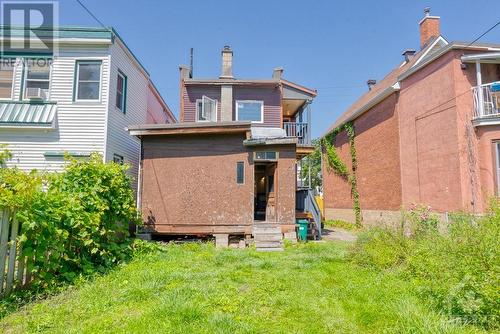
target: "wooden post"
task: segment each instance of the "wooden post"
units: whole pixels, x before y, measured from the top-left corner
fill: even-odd
[[[7,209],[3,210],[1,225],[0,228],[0,293],[1,291],[3,294],[4,288],[5,267],[7,252],[7,248],[9,229],[9,214]]]
[[[14,211],[12,215],[13,218],[11,230],[9,256],[8,268],[6,285],[5,292],[6,295],[10,293],[12,289],[14,281],[15,265],[17,256],[16,252],[17,248],[17,236],[18,230],[19,224],[18,226],[18,221],[15,215]]]

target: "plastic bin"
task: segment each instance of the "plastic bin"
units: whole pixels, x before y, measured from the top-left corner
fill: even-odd
[[[296,221],[297,229],[297,233],[298,239],[302,241],[306,241],[307,239],[308,226],[309,222],[308,221],[304,219],[301,219]]]

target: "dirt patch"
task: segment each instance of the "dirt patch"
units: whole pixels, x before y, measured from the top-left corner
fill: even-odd
[[[347,230],[335,227],[331,227],[323,229],[322,234],[322,239],[325,240],[338,240],[342,241],[353,242],[357,240],[357,235],[354,233]]]

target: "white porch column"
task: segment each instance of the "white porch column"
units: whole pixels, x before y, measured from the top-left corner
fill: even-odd
[[[478,97],[477,95],[478,101],[478,116],[480,117],[484,116],[484,101],[483,92],[482,81],[481,68],[481,64],[477,59],[476,61],[476,71],[477,87],[477,91]]]

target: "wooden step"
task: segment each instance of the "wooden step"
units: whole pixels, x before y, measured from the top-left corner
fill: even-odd
[[[273,227],[259,228],[255,228],[255,226],[252,230],[252,234],[281,234],[281,228],[279,227]]]

